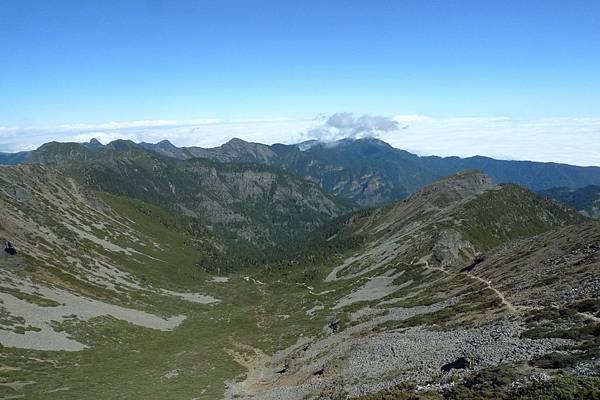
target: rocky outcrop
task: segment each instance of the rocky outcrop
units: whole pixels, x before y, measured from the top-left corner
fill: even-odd
[[[467,369],[471,367],[472,363],[468,358],[462,357],[460,357],[455,360],[451,362],[445,364],[441,367],[441,371],[447,373],[454,369],[454,370],[458,370]]]

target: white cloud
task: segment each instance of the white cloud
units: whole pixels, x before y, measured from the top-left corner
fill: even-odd
[[[218,124],[224,121],[217,119],[203,119],[201,120],[140,120],[102,123],[98,124],[68,124],[59,126],[57,129],[66,131],[70,130],[87,131],[108,129],[106,130],[123,129],[148,128],[159,127],[171,127],[191,125]]]
[[[393,117],[393,120],[397,121],[399,123],[422,121],[430,120],[432,118],[431,117],[423,115],[397,115]]]
[[[504,159],[551,161],[579,165],[600,165],[600,118],[549,118],[524,120],[493,117],[495,118],[432,118],[408,123],[406,128],[397,133],[382,135],[381,139],[388,142],[392,145],[422,155],[459,156],[463,157],[481,155]]]
[[[317,117],[317,121],[322,121],[320,124],[307,130],[303,135],[304,139],[314,139],[325,142],[332,142],[344,138],[349,138],[376,137],[383,133],[398,130],[398,122],[394,119],[382,116],[366,115],[356,117],[351,113],[343,112],[333,114],[329,117],[325,117],[321,115]]]
[[[65,125],[52,128],[15,128],[0,126],[0,151],[16,151],[33,149],[48,141],[87,141],[94,136],[104,143],[119,138],[151,142],[167,139],[179,146],[217,146],[236,136],[245,140],[270,144],[277,142],[295,143],[312,137],[327,141],[348,137],[376,136],[394,146],[422,155],[460,156],[485,155],[493,158],[560,162],[578,165],[600,165],[600,118],[546,118],[521,120],[503,117],[483,118],[439,118],[420,115],[400,115],[390,118],[375,116],[357,117],[347,112],[305,120],[278,118],[224,121],[215,119],[191,120],[184,121],[164,120],[131,121],[94,124]]]

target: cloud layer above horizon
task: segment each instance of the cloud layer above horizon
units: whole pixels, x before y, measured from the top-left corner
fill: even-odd
[[[419,115],[399,115],[392,117],[369,115],[360,115],[344,112],[327,116],[321,115],[313,119],[290,119],[286,118],[226,121],[214,119],[200,120],[153,120],[67,125],[50,128],[35,127],[25,128],[0,127],[0,152],[12,152],[34,149],[47,141],[81,142],[96,138],[105,143],[117,139],[128,139],[138,142],[156,142],[166,139],[178,146],[215,147],[235,137],[250,141],[270,144],[277,143],[295,143],[310,139],[333,141],[343,138],[377,137],[396,147],[421,155],[458,156],[462,157],[482,155],[500,159],[548,161],[587,166],[592,165],[600,166],[600,118],[553,118],[533,119],[491,118],[438,118]]]
[[[320,115],[316,118],[323,122],[303,132],[302,136],[309,140],[318,140],[324,142],[330,142],[345,138],[356,139],[366,137],[378,137],[382,134],[392,132],[398,130],[398,122],[392,118],[382,116],[364,115],[355,117],[353,113],[345,112],[333,114],[329,116]]]

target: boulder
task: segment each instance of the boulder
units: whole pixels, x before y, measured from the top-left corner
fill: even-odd
[[[441,367],[441,371],[447,373],[451,371],[453,369],[467,369],[471,367],[471,361],[468,359],[464,357],[459,357],[459,358],[451,362],[446,364]]]

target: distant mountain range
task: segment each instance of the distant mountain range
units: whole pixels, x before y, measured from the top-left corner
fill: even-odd
[[[569,205],[576,209],[583,214],[589,217],[598,219],[600,216],[600,186],[591,185],[582,188],[576,189],[565,187],[558,187],[540,191],[539,193],[545,196],[553,198]]]
[[[421,157],[403,150],[397,149],[380,140],[372,138],[355,139],[345,139],[331,143],[310,141],[294,145],[249,143],[240,139],[233,139],[219,147],[212,148],[190,147],[177,147],[166,140],[156,143],[136,143],[120,140],[103,145],[96,140],[85,143],[48,143],[33,151],[10,154],[0,153],[0,164],[38,163],[43,164],[65,164],[75,159],[80,160],[92,159],[94,153],[100,149],[107,149],[113,152],[131,151],[135,149],[144,150],[166,158],[182,160],[201,158],[219,162],[263,164],[281,169],[319,184],[324,190],[362,206],[377,206],[404,198],[421,187],[442,177],[470,169],[479,170],[489,175],[498,183],[508,182],[523,185],[535,191],[545,190],[557,187],[576,189],[591,185],[600,185],[600,167],[582,167],[563,164],[525,161],[507,161],[478,156],[466,158],[429,156]]]

